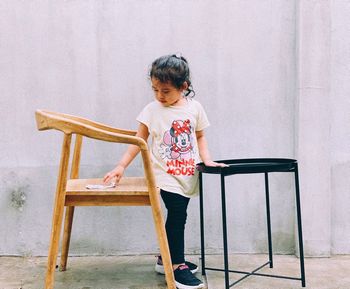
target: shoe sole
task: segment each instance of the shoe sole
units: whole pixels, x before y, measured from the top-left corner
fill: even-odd
[[[164,266],[157,264],[155,266],[155,271],[160,274],[165,275]],[[198,266],[196,269],[190,270],[192,274],[196,274],[194,273],[198,272]],[[200,288],[202,287],[197,287]]]
[[[204,288],[204,284],[203,283],[198,285],[192,285],[194,286],[186,285],[182,284],[176,281],[175,280],[176,287],[179,289],[193,289]]]

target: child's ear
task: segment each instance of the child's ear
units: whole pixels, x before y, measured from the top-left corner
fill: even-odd
[[[187,81],[186,81],[182,84],[181,89],[182,90],[184,91],[187,90],[189,86],[188,85]]]

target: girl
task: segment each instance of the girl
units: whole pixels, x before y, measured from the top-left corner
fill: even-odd
[[[187,215],[187,208],[190,198],[198,194],[198,173],[195,168],[196,164],[201,160],[208,166],[225,166],[225,164],[216,163],[211,160],[203,130],[209,125],[206,114],[200,103],[192,99],[194,95],[191,84],[188,63],[184,57],[175,55],[167,55],[156,59],[152,64],[150,72],[150,78],[155,96],[155,100],[147,105],[137,117],[139,124],[137,135],[147,141],[150,134],[152,139],[151,150],[151,155],[154,172],[156,177],[157,185],[160,189],[161,196],[167,209],[166,229],[176,284],[179,289],[188,289],[203,288],[203,283],[192,274],[198,270],[195,264],[185,261],[184,254],[184,232]],[[121,178],[126,168],[139,152],[138,147],[130,145],[118,164],[115,168],[104,176],[104,182],[108,183],[114,179],[117,183]],[[160,273],[165,272],[159,255],[155,270]]]

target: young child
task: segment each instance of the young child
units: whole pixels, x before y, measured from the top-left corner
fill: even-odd
[[[187,215],[187,208],[190,198],[198,194],[198,173],[195,168],[196,164],[202,160],[207,166],[226,166],[222,164],[213,162],[208,151],[207,142],[203,131],[209,124],[206,114],[200,103],[192,99],[194,95],[191,84],[188,63],[184,57],[175,55],[167,55],[156,59],[152,64],[150,72],[150,78],[155,96],[155,100],[147,105],[142,111],[137,118],[139,125],[136,136],[140,137],[147,141],[150,134],[152,139],[151,150],[151,157],[157,185],[160,189],[161,196],[167,209],[166,229],[176,284],[179,289],[188,289],[203,288],[203,283],[193,275],[199,268],[194,264],[184,260],[184,234]],[[139,152],[138,146],[130,145],[116,167],[104,176],[104,182],[107,183],[113,180],[117,182],[121,179],[126,168]],[[161,257],[159,255],[156,266],[156,271],[164,274]]]

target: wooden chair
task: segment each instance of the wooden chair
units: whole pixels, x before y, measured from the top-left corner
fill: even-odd
[[[167,288],[176,289],[171,261],[159,196],[159,191],[156,186],[147,143],[141,138],[135,136],[136,132],[114,128],[82,118],[70,115],[42,110],[37,110],[35,114],[38,130],[56,129],[64,133],[54,206],[46,278],[45,289],[54,289],[54,277],[64,210],[66,208],[61,257],[60,270],[65,272],[67,262],[74,210],[75,206],[151,206],[159,245],[164,265]],[[102,184],[102,179],[78,179],[81,148],[83,136],[90,138],[109,142],[122,143],[137,145],[140,149],[144,167],[144,177],[124,177],[116,187],[103,190],[89,190],[85,188],[86,184]],[[68,176],[71,142],[73,133],[76,136],[69,180]]]

